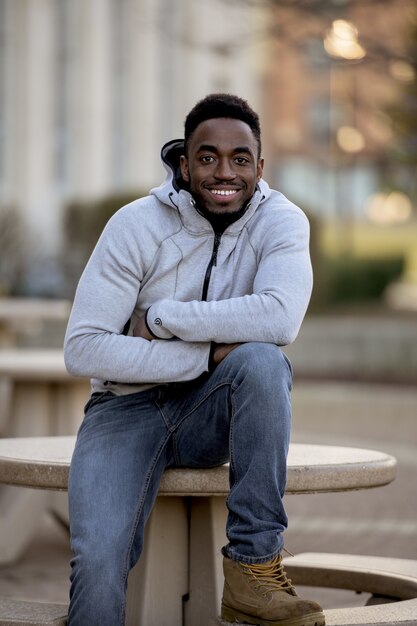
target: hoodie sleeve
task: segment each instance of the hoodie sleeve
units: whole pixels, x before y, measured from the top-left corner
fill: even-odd
[[[261,239],[256,244],[256,252],[259,257],[259,263],[251,294],[219,301],[200,301],[180,302],[169,300],[163,300],[153,304],[147,312],[148,327],[155,336],[168,339],[174,336],[185,341],[226,343],[245,342],[267,342],[279,345],[288,345],[296,338],[308,305],[312,288],[312,271],[309,253],[309,226],[307,218],[301,211],[290,211],[284,219],[265,228]]]
[[[86,267],[78,285],[64,343],[64,356],[67,369],[73,375],[127,383],[159,383],[192,380],[208,369],[210,344],[202,342],[168,341],[160,340],[148,341],[144,339],[123,335],[123,328],[131,316],[136,304],[141,282],[137,243],[132,237],[128,221],[120,212],[109,221]]]

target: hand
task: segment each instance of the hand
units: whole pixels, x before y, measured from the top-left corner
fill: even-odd
[[[151,340],[155,338],[149,331],[146,324],[145,320],[145,316],[139,318],[134,327],[133,332],[133,336],[142,338],[150,341]]]
[[[219,344],[215,347],[213,355],[213,361],[215,365],[218,365],[229,353],[242,344],[240,343],[236,343],[232,344]]]

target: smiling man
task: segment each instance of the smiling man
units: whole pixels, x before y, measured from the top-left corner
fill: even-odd
[[[187,143],[187,155],[181,156],[181,170],[183,179],[189,183],[189,189],[200,211],[206,214],[236,214],[245,208],[255,192],[256,185],[262,177],[263,161],[259,155],[260,145],[247,123],[237,119],[219,118],[201,122],[192,134]]]
[[[229,622],[275,626],[324,626],[323,612],[316,603],[298,598],[282,566],[283,535],[288,523],[283,505],[291,416],[291,367],[281,348],[295,339],[310,299],[312,276],[308,248],[308,222],[301,210],[262,180],[261,136],[258,116],[243,99],[226,94],[213,94],[200,101],[185,118],[185,139],[171,141],[162,148],[162,159],[168,171],[167,180],[147,196],[120,209],[108,223],[79,282],[65,341],[65,358],[70,373],[92,378],[92,392],[78,436],[70,473],[69,492],[72,562],[69,626],[122,626],[125,619],[125,597],[128,573],[142,553],[144,526],[153,506],[164,469],[171,467],[211,468],[230,460],[230,493],[228,498],[227,543],[223,548],[225,582],[221,611],[222,618]]]

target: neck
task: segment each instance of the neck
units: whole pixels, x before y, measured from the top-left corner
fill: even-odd
[[[195,202],[195,207],[198,213],[200,213],[203,217],[209,221],[212,226],[215,233],[223,233],[229,225],[233,223],[242,217],[246,211],[249,202],[247,202],[237,211],[230,213],[214,213],[207,210],[206,208],[202,207]]]

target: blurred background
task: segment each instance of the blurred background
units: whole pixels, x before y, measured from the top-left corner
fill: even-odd
[[[417,426],[417,1],[409,0],[0,0],[0,303],[46,299],[50,314],[38,315],[36,324],[16,322],[4,345],[18,349],[61,349],[67,313],[82,269],[108,217],[125,203],[145,194],[165,177],[158,153],[165,141],[182,136],[184,117],[198,99],[213,91],[226,91],[245,97],[261,117],[266,180],[305,210],[310,219],[315,284],[310,310],[296,343],[287,349],[295,368],[294,401],[294,440],[374,447],[393,453],[399,460],[400,476],[392,486],[369,493],[289,498],[290,526],[287,543],[290,551],[322,550],[417,558],[417,501],[415,489]],[[0,585],[11,596],[23,585],[26,595],[55,600],[67,599],[67,533],[49,516],[13,559],[4,557],[0,570]],[[12,387],[0,379],[0,397],[3,407],[12,402]],[[2,435],[11,433],[9,413],[3,420]],[[38,582],[25,585],[35,570]],[[53,315],[52,303],[65,305]]]
[[[128,200],[145,194],[165,176],[158,155],[164,142],[183,135],[184,116],[197,100],[212,91],[227,91],[244,96],[261,115],[266,179],[309,213],[312,223],[316,283],[313,306],[322,309],[345,304],[372,303],[417,310],[417,76],[417,12],[415,0],[144,0],[0,0],[0,292],[4,294],[71,297],[88,254],[109,215]]]

